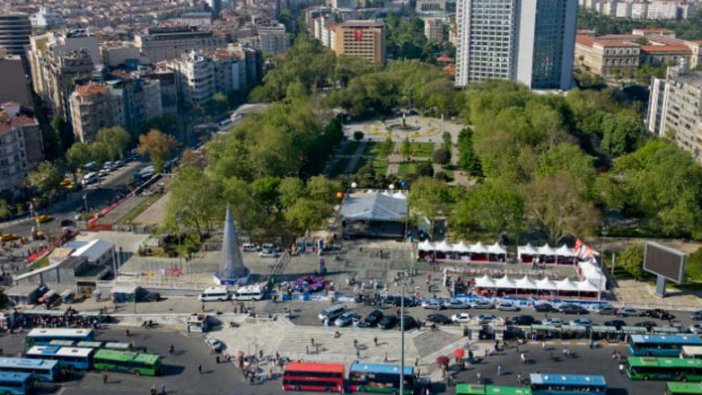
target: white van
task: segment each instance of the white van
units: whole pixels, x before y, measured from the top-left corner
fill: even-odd
[[[204,302],[211,301],[225,301],[230,299],[230,294],[227,288],[223,286],[219,287],[213,287],[209,287],[202,292],[199,296],[199,300]]]
[[[82,181],[83,185],[88,185],[98,181],[98,174],[95,172],[90,172],[83,177]]]
[[[238,301],[249,301],[256,300],[254,301],[262,300],[265,295],[265,288],[260,285],[253,285],[249,286],[239,287],[232,297],[232,298]]]
[[[333,305],[323,310],[319,313],[319,317],[320,321],[324,321],[327,319],[332,322],[346,311],[346,307],[344,305],[339,304]]]

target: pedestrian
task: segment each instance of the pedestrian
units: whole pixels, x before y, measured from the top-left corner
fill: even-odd
[[[309,346],[306,346],[306,354],[309,354]]]
[[[481,385],[482,381],[481,373],[479,372],[476,373],[477,380],[477,384]]]
[[[623,374],[625,368],[623,363],[619,363],[618,367],[620,374]]]
[[[519,353],[519,343],[516,343],[515,348],[516,352]]]
[[[518,386],[521,386],[522,384],[522,376],[521,372],[518,372],[517,375]]]
[[[174,352],[174,346],[172,343],[169,347],[169,353],[173,354]]]
[[[497,369],[497,375],[500,376],[501,376],[503,368],[501,364],[498,364]]]
[[[202,374],[202,365],[198,365],[198,370],[199,374]]]
[[[357,359],[360,359],[360,350],[358,349],[356,349],[356,355]]]
[[[153,395],[157,395],[157,391],[154,385],[150,390],[150,394]]]
[[[164,383],[162,382],[160,385],[161,395],[166,395],[166,388]]]
[[[489,350],[486,348],[484,351],[484,357],[486,360],[489,355]]]
[[[311,340],[311,345],[314,346],[315,345],[315,341],[313,337],[309,340]]]
[[[377,337],[374,337],[373,342],[374,340],[374,344],[377,348],[378,344],[378,340]],[[1,352],[1,348],[0,351]],[[0,354],[1,356],[1,353]]]
[[[315,353],[318,354],[319,354],[319,344],[317,344],[319,343],[315,344]]]
[[[107,373],[104,373],[103,376],[103,383],[106,384],[108,383],[108,377]]]
[[[259,351],[259,359],[263,359],[263,357],[264,353],[262,349],[260,350]]]
[[[126,329],[125,332],[126,336],[129,337],[130,337],[130,333],[129,329]]]
[[[215,359],[216,360],[216,364],[219,364],[220,362],[220,358],[218,354]]]
[[[522,353],[520,354],[520,358],[522,362],[522,363],[526,363],[526,358],[524,353]]]
[[[387,351],[385,351],[384,356],[384,362],[387,363],[388,361],[388,356]]]
[[[359,340],[355,339],[353,341],[354,348],[357,348],[358,346],[358,341]]]

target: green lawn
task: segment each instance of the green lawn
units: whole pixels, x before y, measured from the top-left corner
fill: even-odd
[[[403,176],[403,175],[415,173],[416,169],[415,163],[413,162],[404,162],[399,165],[397,175],[399,176]]]
[[[434,144],[429,142],[412,142],[410,144],[411,156],[420,157],[432,157],[434,150]]]
[[[374,159],[372,163],[373,163],[373,167],[377,175],[378,174],[383,174],[383,175],[387,173],[388,165],[388,161],[386,160],[378,159]]]

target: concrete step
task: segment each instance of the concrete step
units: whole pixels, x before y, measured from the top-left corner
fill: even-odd
[[[423,358],[439,350],[441,350],[454,343],[461,340],[461,336],[459,336],[445,332],[439,329],[435,330],[429,330],[422,332],[413,339],[419,357]]]

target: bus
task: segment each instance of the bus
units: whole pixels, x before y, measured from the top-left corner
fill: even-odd
[[[456,387],[456,395],[531,395],[532,393],[531,389],[527,387],[515,387],[505,386],[487,385],[465,384],[458,384]]]
[[[130,343],[118,342],[106,342],[102,347],[102,348],[120,351],[130,351],[131,349],[131,345]]]
[[[33,387],[33,380],[30,373],[18,373],[0,372],[0,393],[4,394],[19,395],[24,395],[30,393]]]
[[[702,395],[702,383],[694,383],[672,382],[667,382],[666,385],[665,395]]]
[[[401,377],[400,372],[400,366],[393,365],[353,363],[350,368],[348,385],[350,391],[355,392],[384,393],[395,393],[399,392],[400,382]],[[410,395],[416,392],[415,386],[414,367],[405,367],[403,375],[404,377],[404,393]]]
[[[543,374],[538,373],[534,374],[530,374],[530,387],[532,395],[573,395],[594,394],[605,395],[607,391],[607,385],[604,377],[599,375],[583,375],[561,374]]]
[[[633,380],[666,380],[689,381],[699,382],[702,381],[702,359],[693,359],[650,357],[628,357],[628,362],[627,375]]]
[[[26,373],[31,374],[31,378],[38,381],[49,382],[53,382],[57,380],[59,375],[59,365],[57,361],[41,359],[15,358],[0,358],[0,372],[17,373]]]
[[[683,358],[702,358],[702,346],[683,346],[681,350],[680,357]]]
[[[99,341],[80,341],[82,342],[77,342],[74,347],[85,348],[93,348],[97,349],[98,348],[102,348],[103,344],[103,342]]]
[[[338,393],[344,389],[344,364],[305,362],[289,362],[286,366],[283,375],[282,389],[286,391],[294,390],[317,391],[326,391]]]
[[[683,346],[702,346],[702,338],[698,335],[671,335],[651,334],[649,335],[630,335],[627,341],[627,348],[631,356],[646,356],[675,357],[679,356]]]
[[[161,357],[157,355],[135,352],[128,352],[105,349],[98,349],[93,356],[93,365],[94,369],[99,371],[108,370],[120,372],[129,372],[137,375],[154,376],[160,375],[161,371]]]
[[[54,328],[50,329],[33,329],[25,336],[25,348],[28,349],[35,345],[50,345],[51,340],[89,341],[94,339],[94,333],[92,329],[75,329],[61,328],[59,329]]]
[[[48,345],[52,346],[65,347],[72,347],[74,346],[76,342],[71,340],[51,340]]]
[[[60,367],[78,370],[89,370],[91,366],[91,360],[94,349],[88,348],[62,347],[54,346],[34,346],[27,351],[26,355],[28,358],[52,360],[58,361]]]

